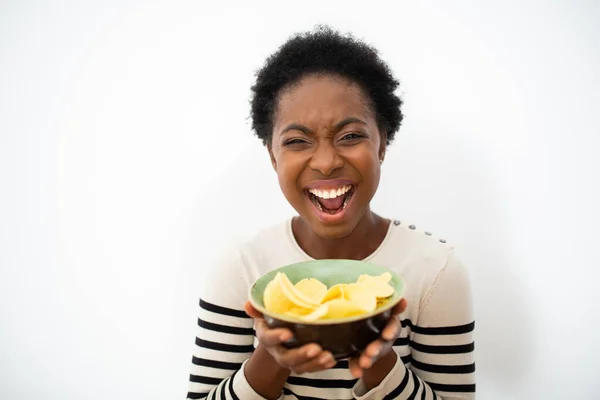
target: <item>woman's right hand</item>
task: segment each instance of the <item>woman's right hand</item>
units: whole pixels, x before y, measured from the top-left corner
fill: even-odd
[[[267,325],[262,314],[251,305],[250,302],[246,302],[245,307],[246,313],[255,320],[255,328],[258,341],[271,356],[280,367],[298,374],[318,371],[332,368],[336,363],[331,352],[323,350],[318,344],[314,343],[307,344],[295,349],[289,349],[283,346],[283,343],[291,339],[293,335],[289,329],[282,328],[270,329]]]

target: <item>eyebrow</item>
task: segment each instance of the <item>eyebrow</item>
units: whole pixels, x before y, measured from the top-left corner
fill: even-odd
[[[280,133],[283,134],[289,131],[296,130],[303,132],[305,134],[311,134],[315,133],[312,130],[305,126],[300,124],[294,123],[293,123],[289,125]]]
[[[364,121],[355,117],[349,117],[337,123],[333,128],[335,132],[339,131],[347,125],[354,123],[359,123],[365,125],[369,125]],[[281,133],[282,134],[292,130],[298,130],[306,134],[313,134],[314,132],[309,128],[303,125],[295,123],[292,123],[285,128]]]
[[[336,124],[334,127],[334,131],[336,131],[336,132],[340,130],[347,125],[354,123],[359,123],[364,125],[368,125],[366,122],[358,118],[354,117],[349,117]]]

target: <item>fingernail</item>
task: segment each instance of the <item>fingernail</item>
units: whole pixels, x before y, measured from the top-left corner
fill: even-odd
[[[391,331],[390,333],[389,329],[387,332],[386,330],[383,334],[384,339],[389,340],[387,341],[392,340],[399,336],[400,332],[398,331]]]
[[[325,354],[321,356],[319,360],[319,363],[324,364],[326,364],[332,361],[332,358],[330,354]]]
[[[315,347],[312,347],[308,349],[307,354],[308,357],[312,357],[316,356],[319,352],[320,351],[319,349]]]
[[[292,336],[289,332],[285,332],[285,333],[280,334],[279,339],[280,337],[280,341],[284,342],[289,340],[293,337]]]

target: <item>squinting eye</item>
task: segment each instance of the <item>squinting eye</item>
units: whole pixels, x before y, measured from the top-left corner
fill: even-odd
[[[292,145],[303,144],[307,142],[302,139],[296,138],[292,139],[291,139],[284,142],[284,146]]]
[[[358,139],[363,137],[365,136],[358,133],[350,133],[348,134],[343,136],[342,139],[343,140],[347,140]]]

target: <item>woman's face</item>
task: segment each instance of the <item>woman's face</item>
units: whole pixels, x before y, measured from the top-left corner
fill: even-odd
[[[281,93],[274,118],[273,136],[269,151],[284,196],[311,228],[322,237],[333,238],[343,237],[350,234],[369,209],[369,204],[378,187],[380,175],[380,163],[385,151],[385,143],[378,129],[375,116],[364,93],[357,85],[337,77],[321,75],[307,77]]]

